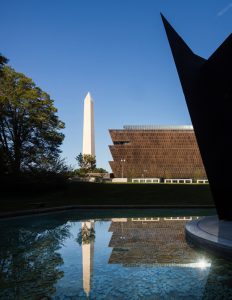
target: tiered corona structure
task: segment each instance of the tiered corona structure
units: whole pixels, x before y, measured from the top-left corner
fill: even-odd
[[[113,145],[109,146],[113,159],[114,160],[109,162],[115,177],[140,178],[179,178],[205,179],[207,178],[192,126],[124,126],[124,128],[120,130],[109,130],[113,143]]]

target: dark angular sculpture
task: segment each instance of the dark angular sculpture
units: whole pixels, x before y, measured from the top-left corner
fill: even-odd
[[[232,204],[232,33],[228,37],[214,53],[207,59],[205,59],[193,53],[180,36],[176,32],[162,15],[161,15],[172,52],[192,122],[203,161],[209,181],[219,219],[232,220],[232,209],[230,208]]]

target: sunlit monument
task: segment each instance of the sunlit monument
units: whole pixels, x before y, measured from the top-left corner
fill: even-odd
[[[83,131],[83,149],[82,154],[88,154],[94,156],[95,156],[95,145],[94,126],[94,111],[93,100],[89,92],[88,93],[85,98],[84,103],[84,112]]]
[[[83,288],[85,293],[88,298],[91,290],[91,280],[93,269],[94,248],[94,240],[91,236],[91,231],[94,231],[94,221],[85,221],[87,222],[82,222],[82,232],[83,236],[82,241],[82,258],[83,278]]]
[[[163,21],[176,66],[189,111],[203,161],[215,203],[219,219],[224,220],[232,220],[231,199],[231,183],[232,161],[232,137],[231,139],[232,126],[232,33],[207,60],[193,53],[193,52],[162,15]]]

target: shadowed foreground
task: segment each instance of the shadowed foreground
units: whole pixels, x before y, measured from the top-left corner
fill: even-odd
[[[115,184],[109,183],[105,184],[77,182],[71,182],[58,189],[52,189],[52,191],[39,192],[33,192],[32,188],[26,192],[22,192],[18,195],[8,195],[2,196],[1,205],[1,212],[24,210],[29,209],[56,207],[70,205],[93,205],[97,206],[106,205],[120,205],[118,206],[129,205],[133,206],[140,205],[155,205],[163,207],[170,206],[176,207],[207,206],[214,206],[210,190],[208,185],[199,185],[151,184]]]

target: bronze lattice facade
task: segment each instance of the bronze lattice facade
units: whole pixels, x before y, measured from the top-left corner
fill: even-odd
[[[138,178],[159,178],[163,179],[167,178],[174,179],[190,178],[195,179],[205,179],[207,178],[195,136],[192,126],[133,126],[124,126],[124,129],[118,130],[113,129],[109,130],[113,143],[114,144],[109,146],[113,159],[114,160],[109,162],[115,177]]]
[[[109,230],[112,234],[109,245],[112,249],[111,255],[109,259],[109,264],[121,264],[128,267],[132,266],[147,265],[183,265],[197,262],[199,258],[199,253],[187,244],[185,238],[185,226],[188,221],[198,217],[168,217],[164,218],[158,217],[154,218],[143,218],[121,219],[112,219],[112,220]]]

